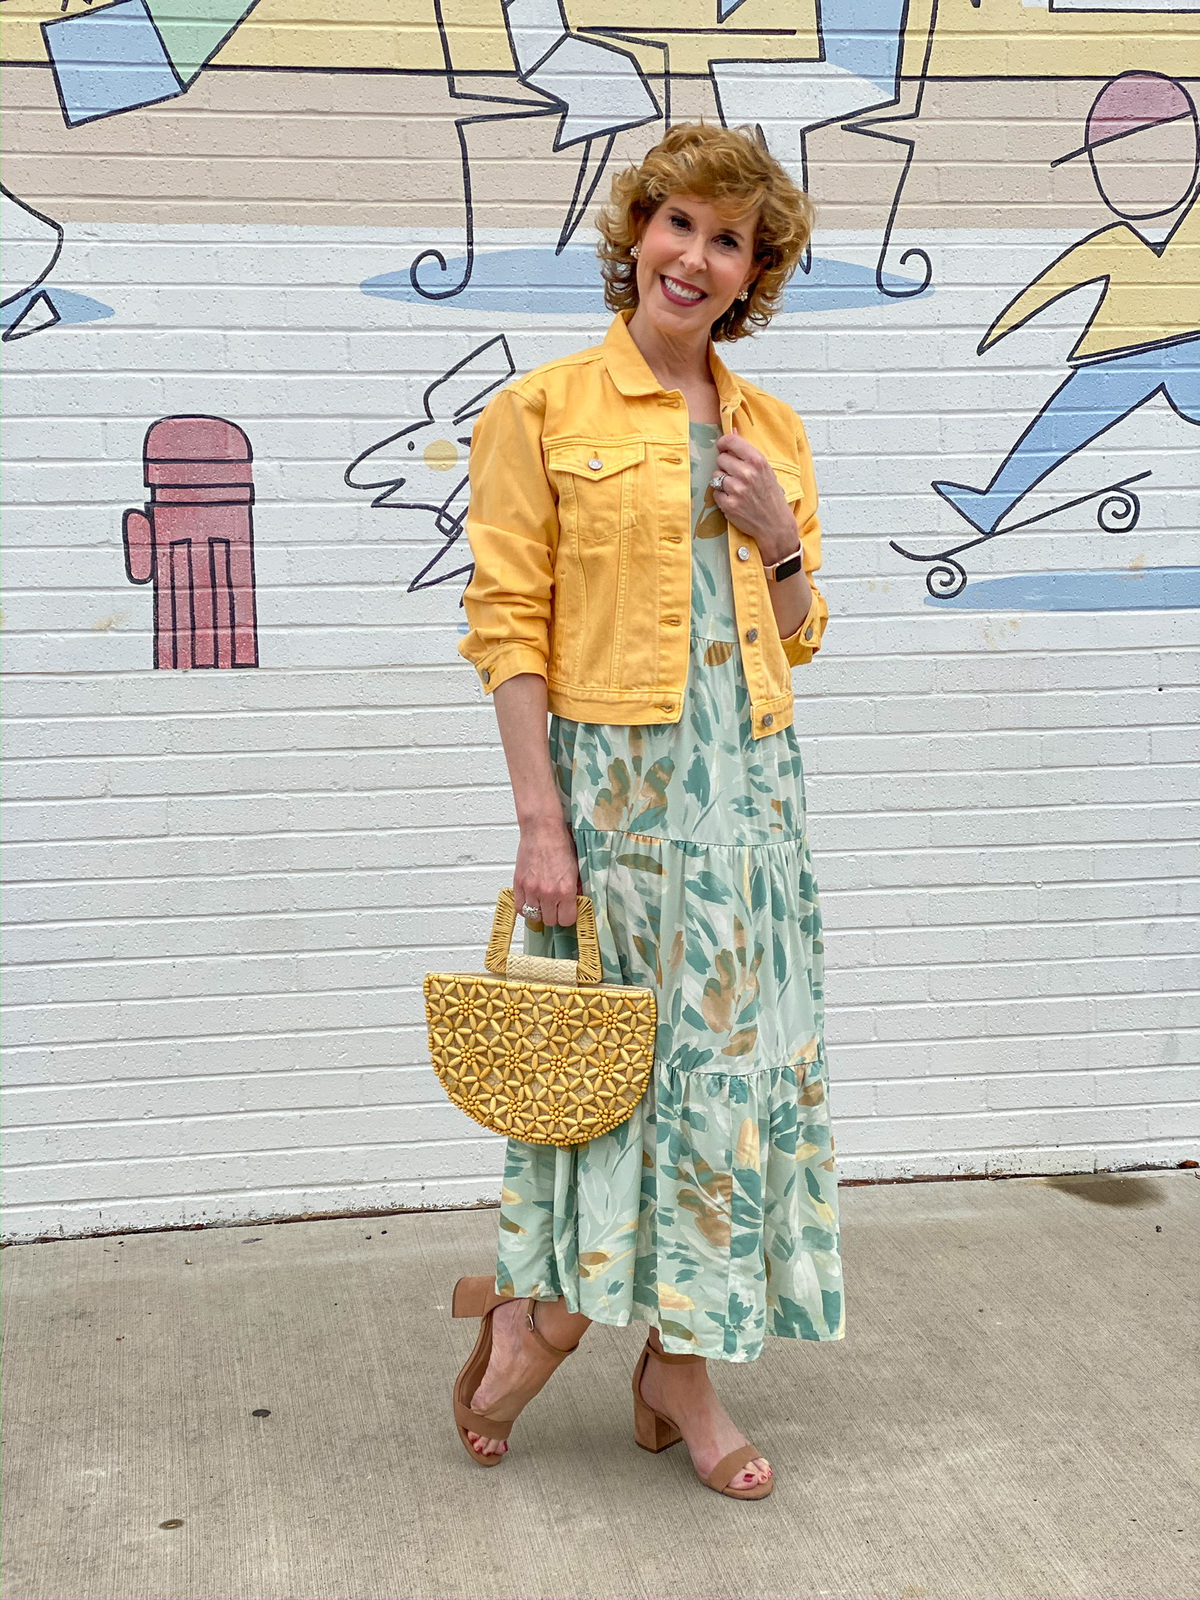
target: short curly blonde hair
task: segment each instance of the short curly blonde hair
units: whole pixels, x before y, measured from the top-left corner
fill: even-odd
[[[706,200],[731,217],[759,208],[753,251],[757,274],[746,300],[738,300],[711,326],[713,340],[734,341],[766,326],[779,307],[784,287],[794,271],[811,236],[815,212],[809,196],[795,184],[749,126],[734,129],[702,123],[675,124],[639,164],[614,175],[610,198],[598,216],[605,301],[611,311],[637,307],[636,263],[631,253],[647,222],[672,193]]]

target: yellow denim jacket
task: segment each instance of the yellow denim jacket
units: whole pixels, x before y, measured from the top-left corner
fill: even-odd
[[[688,669],[692,560],[688,411],[681,393],[662,389],[630,335],[624,311],[616,317],[602,345],[543,365],[496,394],[475,422],[469,461],[471,493],[466,527],[476,568],[463,596],[469,630],[457,647],[478,671],[486,693],[520,672],[546,677],[549,710],[572,720],[624,724],[667,723],[680,718]],[[756,738],[788,727],[794,714],[790,666],[809,662],[820,645],[829,610],[814,585],[810,611],[796,632],[781,641],[759,550],[752,538],[728,527],[736,618]],[[820,567],[820,535],[812,457],[801,420],[787,404],[730,373],[710,345],[709,360],[720,397],[722,432],[733,429],[766,456],[795,511],[807,575]]]

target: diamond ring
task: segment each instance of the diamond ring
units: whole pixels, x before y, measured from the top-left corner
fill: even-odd
[[[709,479],[709,486],[715,490],[722,490],[726,479],[726,474],[721,472],[717,472]]]
[[[541,916],[540,907],[535,906],[528,904],[524,904],[521,908],[521,915],[527,919],[541,921]]]

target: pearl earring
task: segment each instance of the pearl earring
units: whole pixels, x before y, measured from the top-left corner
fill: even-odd
[[[636,243],[631,247],[630,255],[633,259],[637,259],[640,255],[640,245]]]
[[[749,288],[745,288],[736,295],[737,300],[743,301],[747,299],[749,294]]]

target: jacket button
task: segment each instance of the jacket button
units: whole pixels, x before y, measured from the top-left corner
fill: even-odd
[[[768,713],[762,717],[762,723],[764,727],[768,727],[772,725],[774,720],[773,715],[774,714]]]
[[[672,704],[668,703],[661,704],[661,710],[668,713],[672,712],[674,708]]]
[[[758,628],[750,628],[745,635],[748,642],[752,643],[756,641],[758,637]]]
[[[814,631],[812,625],[805,630],[804,636],[806,640],[812,640]]]
[[[489,683],[491,674],[489,669],[483,669],[481,676],[483,681],[485,684]]]
[[[750,556],[749,548],[743,545],[738,548],[736,553],[739,560],[744,561],[749,560]]]
[[[588,467],[594,471],[602,470],[603,462],[599,457],[594,457],[588,461]]]

